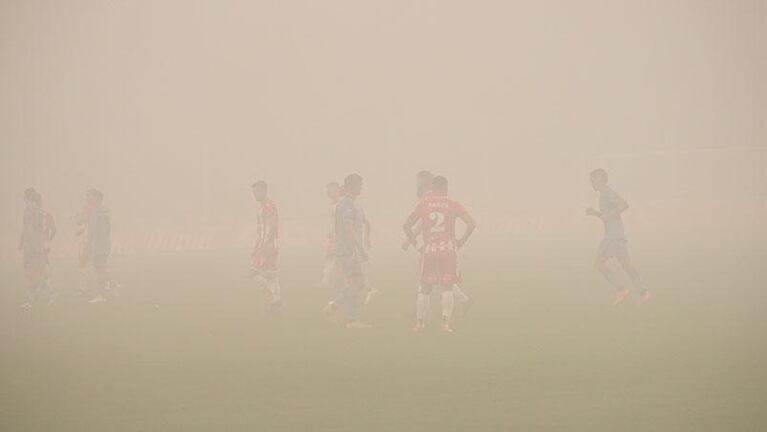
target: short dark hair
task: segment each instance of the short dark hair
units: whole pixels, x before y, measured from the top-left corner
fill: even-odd
[[[436,192],[447,192],[448,186],[448,181],[446,177],[442,176],[435,176],[432,182],[432,189]]]
[[[353,173],[345,177],[344,182],[344,186],[348,187],[351,186],[357,186],[362,184],[362,178],[359,174]]]
[[[418,179],[429,180],[427,181],[432,181],[434,177],[434,174],[427,170],[423,170],[419,172],[418,172],[416,176]]]
[[[258,188],[268,189],[268,185],[266,181],[260,180],[255,182],[250,186],[253,188],[260,187]]]
[[[590,177],[595,178],[593,177],[598,177],[604,179],[606,182],[608,179],[608,174],[605,169],[599,168],[594,170],[590,173]]]
[[[95,189],[90,189],[87,191],[87,195],[98,202],[103,202],[103,194],[104,193],[99,190]]]
[[[37,194],[36,188],[30,187],[24,190],[24,198],[27,200],[34,200],[34,199]]]

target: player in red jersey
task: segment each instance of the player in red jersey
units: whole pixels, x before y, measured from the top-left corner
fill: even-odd
[[[460,280],[458,269],[458,259],[457,250],[464,245],[475,229],[476,223],[463,206],[447,196],[448,184],[446,177],[438,176],[433,179],[432,193],[424,196],[404,224],[403,228],[411,244],[417,247],[416,233],[412,229],[420,221],[423,244],[421,248],[421,284],[418,294],[415,332],[424,330],[426,314],[429,308],[431,290],[435,287],[442,288],[442,331],[451,332],[450,323],[455,301],[453,289]],[[456,239],[455,228],[457,218],[466,223],[466,229],[461,239]]]
[[[282,306],[280,291],[280,285],[277,271],[279,251],[278,245],[279,233],[279,215],[275,204],[267,195],[268,187],[266,181],[258,181],[252,185],[252,192],[256,201],[260,203],[260,207],[257,219],[257,229],[255,245],[251,257],[251,271],[258,284],[269,292],[271,297],[269,308],[271,312],[277,312]]]

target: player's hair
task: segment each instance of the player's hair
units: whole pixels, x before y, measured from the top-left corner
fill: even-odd
[[[326,184],[326,188],[336,187],[340,187],[340,184],[336,181],[332,181]]]
[[[446,177],[442,176],[435,176],[432,182],[432,188],[434,192],[442,193],[446,193],[448,188],[448,181]]]
[[[90,189],[87,191],[87,195],[92,199],[100,203],[103,202],[103,194],[104,193],[99,190],[95,189]]]
[[[359,174],[353,173],[345,177],[344,182],[344,186],[346,187],[357,186],[362,184],[362,178]]]
[[[34,199],[37,194],[36,188],[30,187],[26,189],[25,188],[24,195],[25,200],[34,200]]]
[[[418,172],[416,176],[418,180],[426,180],[430,182],[433,181],[434,175],[434,174],[427,170],[423,170],[419,172]]]
[[[608,179],[608,174],[605,169],[599,168],[594,170],[590,173],[590,177],[594,178],[599,177],[597,178],[601,178],[605,181],[609,180]]]
[[[268,189],[268,183],[262,180],[260,180],[255,182],[250,186],[253,188],[259,188]]]

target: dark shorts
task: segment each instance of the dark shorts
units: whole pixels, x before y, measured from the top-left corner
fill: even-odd
[[[597,257],[602,258],[628,258],[627,239],[609,239],[605,238],[599,245],[597,251]]]
[[[362,275],[362,268],[360,260],[355,256],[336,256],[336,264],[337,268],[345,277],[349,278]]]

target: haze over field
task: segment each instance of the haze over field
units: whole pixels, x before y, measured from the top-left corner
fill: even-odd
[[[286,236],[311,236],[325,206],[322,185],[355,171],[365,177],[364,199],[382,242],[397,237],[402,220],[414,204],[414,174],[423,168],[447,175],[454,196],[465,202],[490,227],[514,222],[523,233],[542,222],[553,231],[583,230],[582,208],[593,201],[586,173],[603,165],[632,205],[632,217],[648,214],[648,230],[662,229],[664,207],[687,213],[684,224],[701,208],[716,221],[702,230],[729,232],[733,219],[748,221],[746,230],[756,229],[755,218],[764,216],[767,97],[765,6],[761,1],[653,2],[482,2],[470,5],[450,1],[332,2],[77,1],[63,2],[4,0],[0,5],[0,142],[2,146],[2,210],[4,238],[14,237],[21,213],[21,191],[31,185],[40,190],[49,208],[66,228],[89,187],[103,189],[116,218],[115,231],[138,231],[171,226],[229,226],[247,223],[254,207],[247,188],[256,178],[268,180],[287,224],[301,223],[300,230],[286,230]],[[700,153],[696,150],[751,149]],[[13,242],[3,241],[6,253]]]
[[[765,422],[765,337],[767,213],[767,2],[759,0],[606,1],[274,0],[0,0],[0,390],[0,430],[366,430],[639,430],[759,430]],[[423,169],[448,177],[450,194],[478,220],[475,235],[459,252],[465,289],[478,302],[470,315],[456,319],[456,335],[440,338],[435,317],[425,335],[411,335],[418,278],[417,254],[402,251],[403,223],[416,204],[416,174]],[[361,200],[373,229],[368,283],[382,292],[361,315],[375,326],[356,335],[323,319],[322,309],[333,293],[319,287],[331,213],[324,186],[351,173],[363,176]],[[632,259],[655,298],[648,308],[631,301],[622,308],[611,308],[613,290],[592,265],[604,227],[583,211],[599,203],[588,174],[597,167],[607,169],[610,184],[630,205],[623,215]],[[74,296],[80,279],[75,219],[90,188],[102,190],[112,217],[111,273],[124,287],[118,301],[93,306]],[[60,297],[49,309],[21,312],[27,285],[18,250],[26,188],[35,187],[59,228],[51,247],[51,284]],[[268,318],[261,293],[247,275],[258,209],[250,184],[265,180],[280,215],[280,277],[285,304],[281,321]]]

